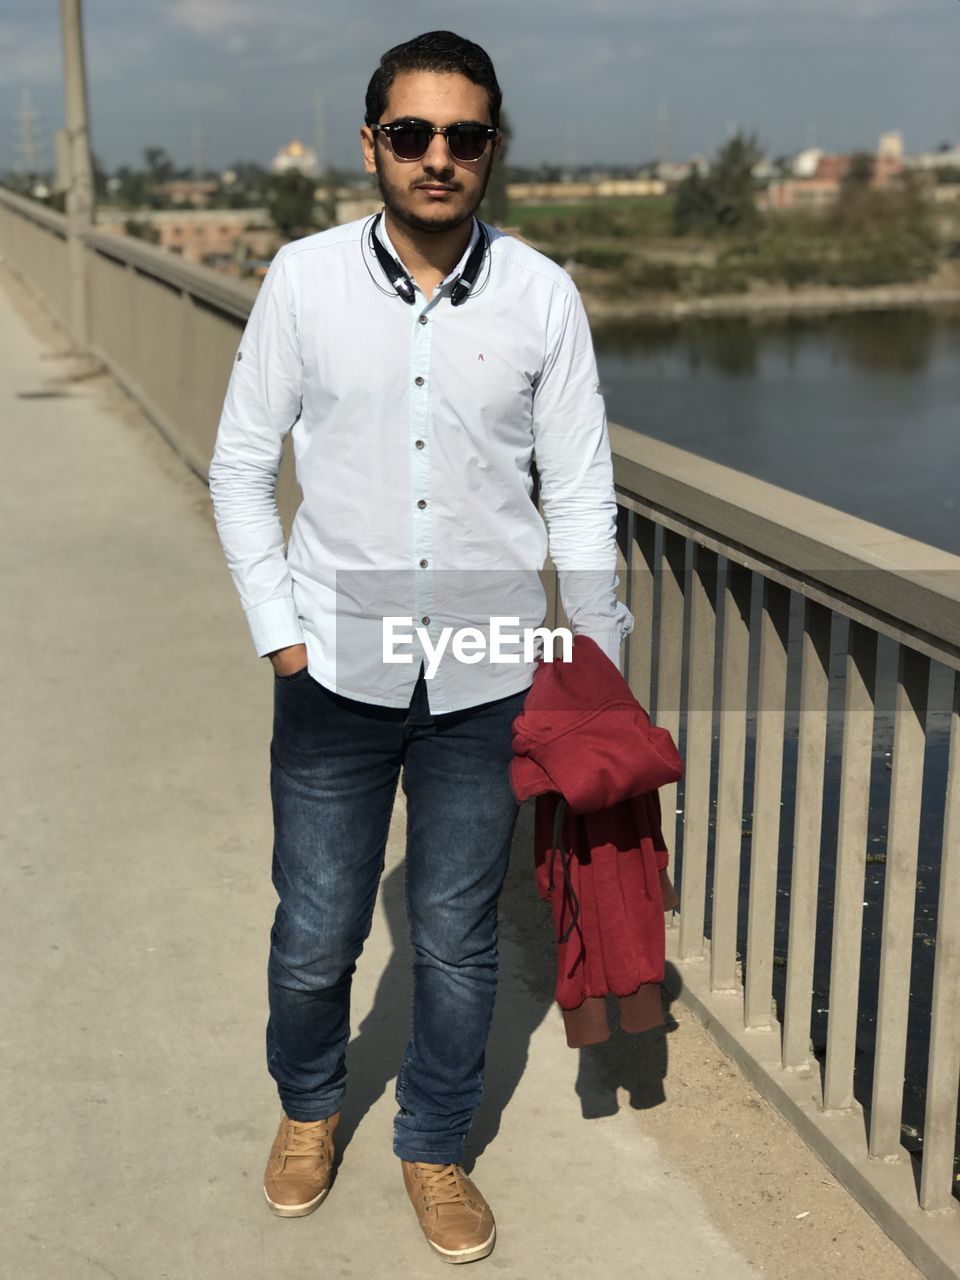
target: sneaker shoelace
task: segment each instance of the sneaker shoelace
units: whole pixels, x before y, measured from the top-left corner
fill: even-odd
[[[450,1164],[436,1167],[420,1166],[420,1176],[423,1188],[424,1203],[427,1208],[444,1204],[462,1203],[470,1206],[472,1202],[457,1165]]]
[[[285,1144],[281,1152],[281,1157],[319,1155],[323,1161],[327,1156],[326,1145],[329,1139],[328,1125],[324,1122],[298,1122],[288,1119]]]

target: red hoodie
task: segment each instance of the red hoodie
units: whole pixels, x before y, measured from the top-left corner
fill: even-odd
[[[659,989],[664,975],[665,941],[664,912],[679,903],[666,871],[669,855],[663,842],[658,787],[680,779],[684,767],[669,732],[653,725],[615,666],[588,636],[576,636],[571,661],[540,662],[522,712],[513,723],[512,786],[520,802],[536,795],[534,843],[537,881],[541,895],[552,903],[558,943],[557,999],[564,1013],[568,1043],[574,1048],[609,1037],[604,997],[611,993],[621,997],[621,1026],[634,1032],[664,1023]]]

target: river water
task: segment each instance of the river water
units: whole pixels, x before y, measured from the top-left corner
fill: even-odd
[[[672,326],[634,325],[597,331],[598,363],[609,419],[936,546],[960,553],[960,314],[938,318],[930,313],[904,311],[758,323],[747,320],[703,320]]]
[[[921,312],[891,312],[781,321],[701,320],[672,325],[635,324],[595,330],[599,372],[611,420],[938,547],[960,554],[960,314],[938,316]],[[947,751],[946,726],[952,675],[935,664],[932,678],[922,807],[903,1121],[906,1146],[921,1147]],[[891,703],[896,653],[891,642],[881,641],[878,672],[878,712],[874,735],[855,1082],[856,1097],[869,1108],[873,1070],[893,724]],[[847,629],[841,624],[834,627],[813,1008],[811,1038],[822,1065],[827,1026],[842,725],[842,669]],[[775,946],[774,995],[782,1018],[789,912],[799,672],[797,609],[792,634]],[[738,953],[745,958],[752,795],[745,796]],[[751,779],[755,720],[748,716],[747,779]],[[680,817],[674,879],[682,886],[682,821]],[[709,935],[712,868],[708,880],[707,929]]]

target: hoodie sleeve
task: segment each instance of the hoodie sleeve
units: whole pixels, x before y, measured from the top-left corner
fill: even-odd
[[[302,371],[295,292],[287,254],[282,248],[273,259],[250,313],[230,376],[209,471],[209,485],[219,537],[259,656],[304,641],[284,549],[283,532],[276,501],[275,488],[284,439],[300,416]]]
[[[616,598],[616,507],[609,436],[588,321],[578,292],[571,282],[566,289],[557,285],[552,302],[544,364],[534,392],[534,450],[541,483],[541,499],[548,532],[551,557],[557,569],[561,599],[575,634],[588,634],[619,669],[622,639],[633,630],[634,620],[628,608]]]

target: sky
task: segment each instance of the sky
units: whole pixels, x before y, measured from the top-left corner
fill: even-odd
[[[104,165],[141,164],[144,146],[164,146],[179,166],[193,163],[199,139],[204,165],[221,168],[241,158],[266,163],[280,145],[297,136],[313,144],[319,115],[326,163],[359,171],[359,130],[366,84],[384,49],[423,31],[447,27],[484,45],[494,61],[514,131],[510,160],[523,165],[638,164],[655,157],[664,123],[669,159],[712,154],[737,127],[754,133],[769,155],[788,154],[811,144],[839,152],[874,147],[880,131],[902,129],[908,150],[925,150],[960,138],[960,0],[534,0],[413,0],[403,6],[383,0],[328,4],[291,0],[85,0],[84,19],[92,141]],[[41,166],[52,164],[54,130],[63,123],[60,6],[52,0],[3,0],[0,18],[0,172],[17,165],[22,136],[22,93],[29,90]]]

